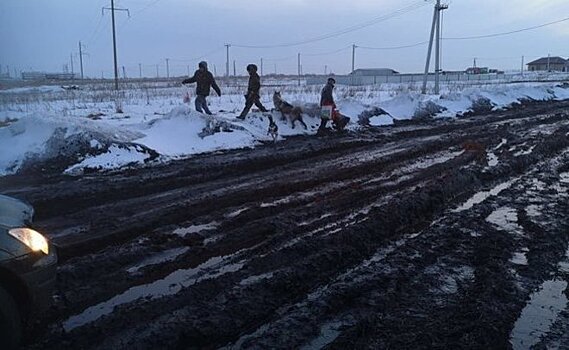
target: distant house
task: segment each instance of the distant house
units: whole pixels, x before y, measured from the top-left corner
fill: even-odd
[[[370,68],[368,69],[357,69],[350,73],[350,75],[359,76],[390,76],[395,75],[400,73],[392,69],[386,68]]]
[[[488,74],[489,72],[489,68],[487,67],[470,67],[465,70],[466,74]]]
[[[504,72],[500,70],[496,69],[492,69],[487,67],[470,67],[463,71],[467,74],[471,74],[475,75],[482,74],[504,74]]]
[[[527,64],[528,68],[528,71],[550,71],[565,72],[569,71],[569,61],[561,57],[546,57],[540,58]]]
[[[23,72],[21,73],[23,81],[24,80],[32,80],[36,81],[43,80],[71,80],[75,78],[75,75],[72,73],[56,73],[34,72]]]

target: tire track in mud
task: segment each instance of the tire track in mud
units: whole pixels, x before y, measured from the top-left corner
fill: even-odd
[[[457,331],[442,327],[433,337],[419,328],[436,329],[445,320],[472,321],[456,312],[465,306],[467,291],[490,283],[492,268],[482,258],[478,264],[473,263],[475,252],[484,252],[491,257],[510,254],[512,241],[507,234],[490,235],[488,242],[476,245],[462,235],[454,236],[464,221],[472,223],[471,231],[480,225],[479,218],[467,213],[447,213],[481,188],[488,188],[527,173],[535,163],[555,157],[568,146],[567,131],[560,116],[538,116],[531,118],[515,115],[510,118],[519,121],[505,126],[506,116],[491,117],[498,125],[474,119],[469,127],[452,125],[455,133],[438,140],[428,139],[446,127],[440,126],[399,141],[398,147],[407,145],[400,153],[384,154],[389,142],[370,142],[357,161],[328,154],[310,160],[318,166],[302,159],[245,176],[250,182],[243,191],[221,195],[218,203],[204,201],[198,205],[173,209],[167,220],[158,221],[144,231],[91,248],[89,255],[77,254],[60,268],[63,295],[75,296],[62,304],[52,322],[51,330],[30,348],[169,348],[176,347],[215,348],[240,342],[240,347],[292,347],[325,345],[335,348],[393,345],[449,344],[464,345],[469,339],[449,337]],[[172,295],[125,303],[105,316],[67,333],[62,331],[59,323],[91,306],[107,301],[131,288],[163,279],[179,270],[196,268],[209,260],[229,255],[227,262],[208,272],[216,278],[201,279]],[[190,248],[173,260],[144,267],[133,277],[126,270],[137,263],[135,253],[124,259],[120,248],[130,244],[144,252],[157,252],[182,246]],[[461,144],[470,139],[494,150],[505,137],[508,144],[495,150],[498,165],[482,166],[477,151],[462,151]],[[523,306],[523,298],[517,300],[505,313],[498,336],[504,341],[517,313]],[[216,228],[205,232],[195,232],[182,237],[163,233],[175,228],[217,222]],[[102,268],[107,277],[103,288],[98,288],[98,268],[89,262],[114,260]],[[535,125],[553,125],[551,133],[519,137]],[[474,303],[493,305],[488,294],[478,298],[473,292]],[[263,190],[259,191],[255,177],[262,179],[269,177]],[[107,334],[105,343],[94,343],[100,334]],[[202,192],[219,187],[204,182]],[[237,181],[228,180],[216,179],[230,187]],[[71,212],[69,223],[81,219]],[[92,288],[92,295],[82,295],[83,290]],[[322,170],[330,173],[313,180]],[[154,210],[159,213],[168,205],[160,205]],[[109,243],[122,245],[102,249]],[[487,202],[473,206],[487,208]],[[499,195],[507,194],[512,189],[504,189]],[[220,238],[203,243],[217,234]],[[504,279],[502,268],[496,275]],[[227,214],[248,208],[235,215]],[[138,244],[140,237],[148,241]]]

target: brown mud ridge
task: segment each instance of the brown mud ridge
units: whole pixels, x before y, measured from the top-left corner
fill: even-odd
[[[29,201],[36,207],[36,225],[58,245],[61,257],[55,306],[26,339],[26,349],[321,349],[493,349],[568,346],[569,321],[566,292],[569,268],[569,102],[528,103],[511,110],[450,120],[411,122],[385,128],[314,138],[295,137],[274,146],[209,154],[153,167],[76,177],[32,174],[3,178],[0,191]],[[532,316],[533,308],[552,311]]]

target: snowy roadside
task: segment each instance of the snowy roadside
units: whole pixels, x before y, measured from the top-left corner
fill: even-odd
[[[184,92],[177,88],[161,99],[143,102],[123,97],[120,106],[124,113],[116,113],[117,104],[104,99],[97,103],[81,102],[81,92],[73,92],[72,103],[66,100],[49,103],[40,99],[35,103],[20,104],[16,101],[0,108],[0,176],[14,174],[57,162],[66,166],[61,170],[64,174],[76,175],[91,171],[115,169],[147,163],[158,163],[206,152],[252,147],[272,140],[267,133],[268,121],[261,113],[250,113],[245,121],[236,120],[235,116],[242,106],[242,96],[235,94],[224,94],[223,98],[209,97],[211,108],[217,114],[210,117],[194,111],[193,104],[184,104],[179,96]],[[482,88],[467,87],[460,91],[446,91],[441,95],[424,95],[401,88],[387,91],[370,86],[356,89],[341,86],[335,91],[340,112],[352,118],[349,130],[393,124],[393,120],[432,117],[453,118],[472,111],[481,112],[506,108],[525,100],[545,101],[569,99],[569,89],[549,83],[543,84],[496,85]],[[276,112],[271,113],[279,127],[279,140],[294,135],[315,135],[320,121],[313,107],[318,98],[317,89],[292,90],[283,90],[283,98],[313,111],[302,116],[308,128],[298,125],[294,128]],[[16,91],[3,91],[15,97],[28,92],[21,88]],[[273,107],[267,90],[262,102],[268,107]],[[57,93],[57,88],[40,90]]]

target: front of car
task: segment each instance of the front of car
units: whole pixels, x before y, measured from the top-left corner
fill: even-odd
[[[44,236],[30,227],[34,211],[30,205],[11,197],[0,195],[0,298],[2,302],[0,308],[0,334],[7,336],[22,332],[20,327],[36,317],[51,304],[53,290],[55,285],[57,257],[54,247]]]

